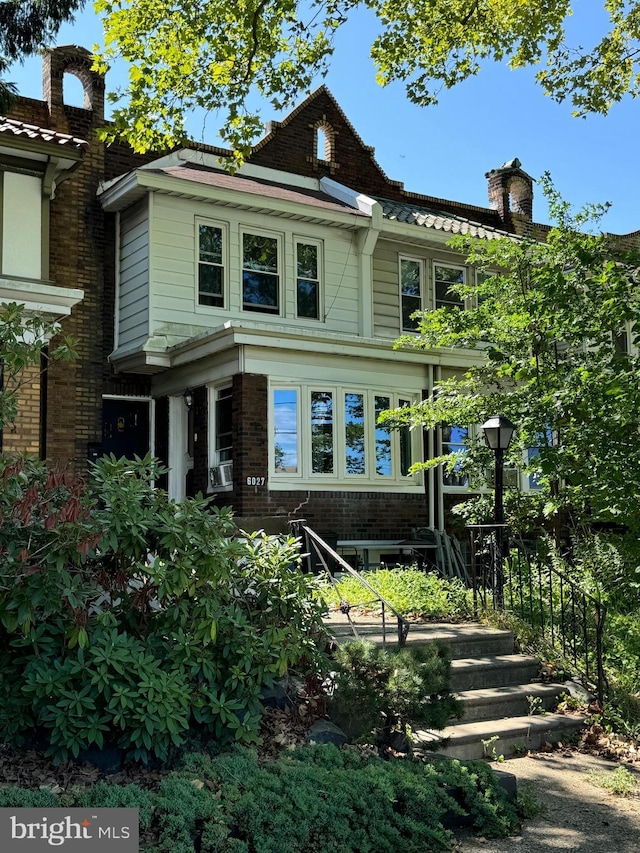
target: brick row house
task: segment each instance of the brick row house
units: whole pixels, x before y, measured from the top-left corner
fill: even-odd
[[[54,294],[64,329],[79,340],[79,358],[74,365],[56,365],[46,376],[46,401],[25,401],[16,425],[16,439],[4,449],[26,449],[81,470],[92,455],[153,452],[170,467],[164,485],[174,500],[201,490],[245,519],[305,517],[319,533],[337,539],[404,538],[415,527],[443,527],[448,506],[467,490],[456,473],[407,474],[411,464],[462,442],[461,431],[387,431],[376,424],[378,412],[423,399],[439,379],[464,368],[478,355],[460,350],[393,350],[394,340],[415,329],[412,312],[457,302],[449,287],[476,275],[446,244],[454,233],[491,238],[532,228],[533,183],[516,159],[488,173],[489,207],[483,208],[412,193],[386,176],[325,86],[314,92],[282,122],[271,123],[243,167],[231,176],[221,166],[224,150],[197,144],[162,156],[137,156],[120,144],[105,148],[95,133],[104,123],[104,80],[90,69],[89,55],[79,47],[61,47],[44,54],[44,101],[19,98],[10,119],[0,125],[0,178],[3,182],[1,278],[3,300],[25,301],[35,287],[44,310],[46,294]],[[63,80],[67,73],[80,77],[85,93],[84,108],[64,105]],[[39,442],[28,437],[30,415],[38,404]],[[36,228],[25,226],[40,222],[40,266],[35,262]]]

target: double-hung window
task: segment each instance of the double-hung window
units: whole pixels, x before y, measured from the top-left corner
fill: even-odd
[[[276,475],[300,476],[299,416],[299,406],[300,394],[298,388],[280,388],[273,391],[272,427],[273,433],[273,468]]]
[[[298,239],[295,241],[296,263],[296,312],[298,317],[310,319],[320,319],[321,246],[317,241]]]
[[[225,231],[221,225],[199,223],[197,224],[198,240],[198,304],[203,306],[224,307],[225,280]]]
[[[281,252],[279,237],[262,234],[243,232],[242,237],[242,300],[244,310],[263,312],[275,314],[279,313],[280,295],[280,280]]]
[[[452,286],[465,283],[465,268],[436,262],[433,267],[435,306],[436,308],[449,307],[453,307],[464,308],[464,301],[458,294],[451,291]]]
[[[465,453],[467,446],[467,440],[469,431],[466,427],[454,426],[443,426],[441,429],[441,450],[442,454],[457,453]],[[469,480],[467,475],[462,472],[462,461],[458,458],[452,470],[443,469],[442,483],[446,487],[461,487],[465,488],[469,486]]]
[[[411,317],[416,311],[422,310],[423,276],[423,262],[417,259],[400,257],[401,316],[403,331],[417,331],[419,319]]]
[[[215,439],[216,461],[218,464],[232,460],[233,437],[232,428],[232,387],[227,387],[215,390],[214,416],[215,430]]]

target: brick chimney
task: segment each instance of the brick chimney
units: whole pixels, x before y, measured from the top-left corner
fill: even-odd
[[[96,125],[102,125],[104,120],[104,105],[105,83],[103,76],[92,70],[92,53],[81,46],[65,45],[46,50],[43,54],[43,98],[47,103],[52,117],[56,118],[64,114],[63,78],[66,73],[72,74],[80,80],[84,94],[83,109],[93,112],[93,120]]]
[[[533,178],[521,169],[521,162],[515,157],[501,166],[486,173],[485,176],[488,180],[489,205],[492,209],[497,210],[506,229],[520,235],[526,234],[532,222],[533,192]]]

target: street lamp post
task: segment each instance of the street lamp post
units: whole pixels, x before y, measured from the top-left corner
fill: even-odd
[[[495,454],[494,522],[496,527],[496,542],[495,591],[498,605],[502,610],[503,604],[505,543],[504,530],[504,455],[510,444],[515,430],[514,424],[507,418],[501,415],[497,415],[488,419],[482,427],[486,444]]]

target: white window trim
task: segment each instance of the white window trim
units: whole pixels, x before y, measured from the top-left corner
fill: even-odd
[[[229,238],[229,224],[225,222],[201,217],[195,217],[194,232],[194,279],[195,307],[197,312],[211,313],[223,311],[229,311],[230,297],[229,281],[230,277]],[[199,278],[200,252],[199,229],[200,224],[221,229],[223,242],[222,251],[223,286],[223,306],[208,306],[200,303]]]
[[[211,385],[207,385],[207,401],[208,423],[207,435],[208,449],[208,463],[210,468],[220,464],[219,454],[215,447],[216,443],[216,408],[217,396],[220,391],[232,388],[232,384],[229,380]]]
[[[219,452],[216,448],[216,440],[217,436],[216,425],[216,405],[219,392],[228,389],[232,389],[232,383],[228,380],[211,385],[207,385],[207,437],[208,459],[208,469],[216,467],[222,463],[219,457]],[[220,486],[213,488],[208,479],[207,489],[209,493],[213,491],[218,492],[232,491],[234,485]]]
[[[293,268],[295,317],[303,321],[320,322],[324,322],[324,312],[323,308],[324,304],[324,242],[318,239],[297,234],[293,234],[294,259]],[[299,317],[297,308],[298,306],[298,244],[309,245],[315,245],[317,249],[318,312],[318,318],[303,316]]]
[[[301,432],[303,400],[301,386],[296,384],[275,383],[269,388],[268,409],[268,426],[269,434],[268,450],[269,476],[277,479],[296,480],[301,479],[304,460],[304,449],[302,445],[303,438]],[[274,464],[275,460],[275,445],[274,438],[275,416],[273,405],[275,391],[296,391],[296,426],[297,448],[297,472],[276,472]]]
[[[436,310],[438,307],[438,303],[436,287],[437,280],[435,271],[436,267],[452,269],[463,272],[463,284],[467,284],[469,272],[468,267],[462,264],[455,264],[447,261],[443,261],[436,259],[432,259],[431,270],[432,282],[431,282],[433,297],[433,305]],[[465,299],[463,303],[465,307],[467,307]]]
[[[272,316],[284,316],[284,281],[285,275],[284,252],[284,233],[269,231],[269,230],[241,224],[239,231],[239,236],[240,306],[242,311],[252,315],[261,314]],[[277,266],[278,288],[278,304],[276,310],[266,310],[259,307],[246,307],[244,300],[244,235],[261,236],[277,240]]]
[[[415,402],[420,398],[416,393],[380,388],[364,388],[347,384],[341,385],[334,384],[273,382],[269,390],[269,469],[270,485],[278,484],[281,489],[295,484],[298,488],[303,484],[311,487],[322,486],[336,490],[353,488],[364,490],[394,490],[405,491],[409,488],[423,492],[423,481],[421,472],[413,475],[401,475],[400,440],[398,431],[391,432],[393,476],[376,474],[374,405],[376,396],[389,397],[391,409],[397,407],[399,399]],[[278,390],[296,390],[298,395],[297,428],[299,470],[298,474],[276,472],[274,468],[274,416],[273,407],[274,393]],[[311,395],[313,391],[333,392],[334,447],[334,472],[329,474],[311,472],[312,460],[311,435]],[[368,474],[347,474],[346,468],[345,408],[344,396],[348,393],[364,395],[365,415],[365,466]],[[422,447],[419,431],[411,431],[410,436],[413,462],[422,460]]]
[[[403,304],[402,263],[404,261],[414,262],[418,264],[420,277],[419,282],[419,294],[420,306],[418,310],[425,311],[425,284],[426,280],[425,259],[414,256],[402,254],[398,255],[398,279],[400,306],[400,330],[402,334],[418,334],[417,330],[404,328],[403,319]]]

